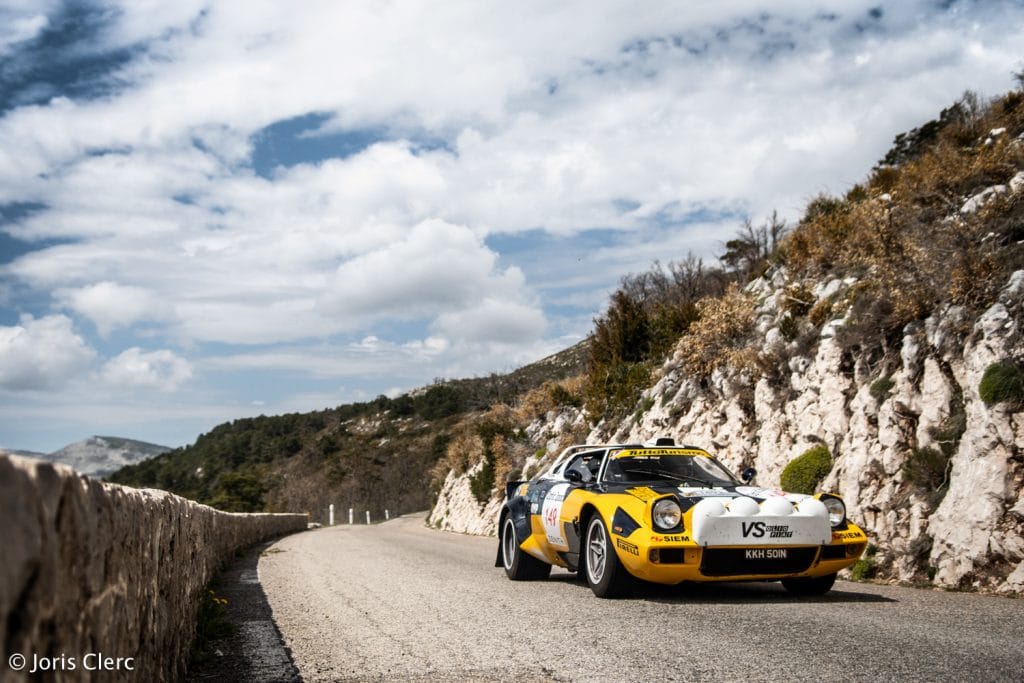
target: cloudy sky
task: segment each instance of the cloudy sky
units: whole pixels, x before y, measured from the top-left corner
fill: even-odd
[[[177,447],[230,418],[322,408],[424,385],[434,379],[505,371],[581,340],[621,275],[694,252],[711,259],[746,216],[758,222],[774,209],[791,220],[819,192],[841,193],[865,176],[898,133],[931,118],[968,88],[990,97],[1008,90],[1021,66],[1024,7],[1020,2],[890,2],[479,2],[184,0],[1,0],[0,5],[0,447],[48,451],[91,434],[127,436]]]

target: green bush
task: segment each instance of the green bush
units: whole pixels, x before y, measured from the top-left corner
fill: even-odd
[[[871,384],[869,388],[870,395],[879,403],[882,403],[887,397],[889,393],[895,385],[895,383],[890,377],[886,376],[878,379]]]
[[[851,579],[854,581],[862,581],[871,579],[875,577],[877,571],[874,562],[872,558],[858,560],[854,565],[851,571]]]
[[[800,330],[798,320],[791,315],[786,315],[781,320],[779,326],[780,333],[786,341],[793,341],[798,337]]]
[[[582,397],[573,393],[562,384],[554,383],[549,390],[551,399],[556,406],[569,406],[578,408],[583,406],[583,402]]]
[[[218,596],[212,588],[208,588],[205,592],[201,594],[196,616],[196,632],[191,651],[191,665],[202,664],[211,660],[214,656],[214,643],[231,637],[237,630],[226,609],[228,602],[225,598]]]
[[[1004,402],[1018,405],[1024,402],[1024,376],[1016,365],[1009,360],[989,365],[984,374],[979,385],[979,394],[983,402],[988,406]]]
[[[439,383],[432,386],[425,392],[413,399],[417,412],[425,419],[432,421],[453,415],[465,410],[465,398],[460,390],[453,386]]]
[[[647,397],[642,399],[637,408],[633,416],[635,422],[639,423],[643,418],[643,416],[655,405],[655,398],[651,397]]]
[[[786,466],[781,475],[781,486],[783,490],[794,493],[813,494],[820,483],[831,470],[832,466],[832,457],[827,447],[823,445],[817,445],[808,450],[803,454],[792,461]]]
[[[470,476],[469,480],[471,492],[479,503],[484,504],[490,499],[495,482],[495,460],[493,455],[488,454],[484,460],[483,465],[477,473]]]
[[[270,488],[269,484],[255,471],[241,470],[221,474],[215,486],[215,492],[208,504],[217,509],[230,512],[260,512],[264,510],[265,504],[265,496]]]
[[[911,483],[925,491],[932,492],[939,492],[946,487],[951,463],[951,454],[933,447],[913,448],[902,468],[905,478]]]

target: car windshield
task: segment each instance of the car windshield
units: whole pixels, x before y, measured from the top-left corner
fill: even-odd
[[[740,483],[732,474],[709,455],[699,450],[683,449],[658,450],[646,449],[644,450],[627,450],[611,454],[603,480],[609,482],[639,483],[664,481],[699,486],[733,486]]]

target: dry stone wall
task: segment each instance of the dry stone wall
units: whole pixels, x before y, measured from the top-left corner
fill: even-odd
[[[240,549],[266,539],[306,529],[306,514],[228,514],[159,490],[135,489],[93,480],[63,466],[12,456],[0,456],[0,641],[4,645],[0,681],[44,680],[65,681],[143,680],[148,681],[178,680],[184,677],[200,596],[223,563]],[[24,655],[24,670],[11,669],[11,656]],[[35,661],[49,666],[46,673],[29,674]]]

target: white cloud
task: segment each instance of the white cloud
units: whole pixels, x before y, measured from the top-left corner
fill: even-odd
[[[0,387],[13,390],[28,390],[59,389],[70,379],[85,371],[92,362],[96,354],[79,335],[74,332],[71,319],[62,315],[53,315],[37,319],[27,314],[21,318],[19,326],[0,327]]]
[[[531,2],[508,4],[460,1],[432,4],[310,0],[301,11],[272,0],[186,0],[176,3],[123,0],[104,3],[109,24],[74,51],[99,55],[142,44],[101,97],[63,97],[6,111],[0,119],[0,203],[35,202],[44,208],[3,228],[18,240],[49,246],[0,265],[0,298],[7,309],[47,315],[46,301],[124,346],[188,347],[196,368],[258,373],[274,369],[322,381],[377,377],[382,387],[504,368],[539,357],[585,327],[621,274],[694,253],[714,254],[745,212],[758,220],[775,209],[790,220],[820,191],[842,192],[865,175],[896,134],[932,117],[968,87],[991,95],[1006,89],[1020,63],[1019,31],[1024,11],[1017,3],[957,3],[948,11],[927,0],[890,4],[873,19],[868,0],[699,3]],[[261,178],[249,163],[268,125],[315,112],[326,120],[318,139],[327,157],[332,135],[366,128],[386,139],[348,156],[280,167]],[[15,60],[41,58],[19,46],[60,22],[54,5],[19,1],[0,10],[0,51]],[[156,387],[183,386],[181,364],[137,350],[108,364],[105,376]],[[499,254],[502,236],[557,235],[558,250]],[[60,372],[4,368],[6,385],[60,386]],[[79,374],[94,354],[64,315],[64,350],[79,348],[65,374]],[[217,348],[218,358],[202,357],[204,342],[245,346]]]
[[[434,325],[435,329],[445,337],[459,342],[504,344],[512,347],[540,339],[544,333],[547,323],[542,312],[536,308],[522,303],[488,298],[471,308],[445,313],[439,316]]]
[[[383,317],[418,319],[431,318],[443,312],[463,309],[480,301],[490,293],[499,292],[511,297],[524,296],[524,277],[516,267],[496,271],[497,255],[485,246],[468,228],[436,220],[428,220],[417,225],[403,238],[344,262],[339,266],[319,304],[323,310],[342,319],[362,320]]]
[[[94,323],[102,336],[106,337],[116,328],[129,326],[140,321],[157,321],[167,318],[169,314],[168,307],[154,292],[140,287],[120,285],[114,282],[105,281],[79,288],[57,290],[54,295],[63,305],[88,318]]]
[[[110,385],[130,389],[149,389],[164,392],[173,392],[192,377],[192,367],[187,360],[168,350],[161,350],[146,352],[136,346],[124,351],[104,365],[101,378]]]

